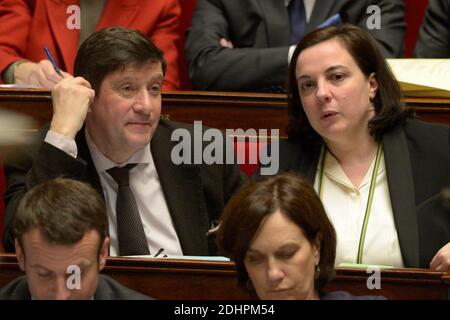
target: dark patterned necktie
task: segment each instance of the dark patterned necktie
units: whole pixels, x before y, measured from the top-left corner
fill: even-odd
[[[288,6],[288,9],[290,17],[290,25],[291,29],[290,36],[290,45],[297,45],[302,36],[306,33],[306,15],[305,8],[303,0],[291,0]]]
[[[116,207],[117,233],[119,246],[119,255],[123,256],[134,255],[149,255],[150,253],[144,230],[134,195],[129,185],[129,171],[137,164],[129,164],[123,167],[115,167],[108,170],[107,171],[118,184]]]

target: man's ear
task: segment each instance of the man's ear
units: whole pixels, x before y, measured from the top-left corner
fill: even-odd
[[[100,249],[99,256],[99,271],[100,271],[104,268],[106,263],[106,259],[108,255],[109,249],[110,239],[109,237],[105,237],[105,238],[102,245]]]
[[[18,240],[16,237],[15,242],[15,247],[16,255],[20,269],[24,272],[25,272],[25,260],[24,253],[21,246],[20,245]]]
[[[315,264],[317,266],[320,262],[321,244],[322,239],[323,237],[321,232],[318,232],[312,244],[313,255]]]

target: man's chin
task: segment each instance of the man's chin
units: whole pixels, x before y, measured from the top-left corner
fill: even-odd
[[[129,136],[127,140],[129,146],[132,146],[132,149],[136,150],[136,151],[141,149],[148,145],[152,137],[150,133],[146,133],[148,134],[134,134]]]

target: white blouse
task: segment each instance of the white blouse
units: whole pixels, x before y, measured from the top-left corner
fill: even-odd
[[[359,243],[370,187],[370,183],[375,162],[375,157],[372,163],[359,187],[354,187],[337,160],[331,153],[327,152],[322,183],[322,200],[327,214],[334,226],[337,235],[336,266],[342,263],[356,263]],[[383,154],[379,165],[373,201],[367,228],[363,250],[362,263],[398,267],[404,267],[392,210]],[[320,178],[320,161],[316,173],[315,188],[317,191]]]

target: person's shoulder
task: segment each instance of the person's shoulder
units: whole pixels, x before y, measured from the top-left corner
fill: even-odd
[[[0,300],[30,300],[30,295],[28,287],[27,280],[26,276],[22,276],[15,279],[2,288],[0,290]]]
[[[386,297],[378,295],[370,295],[356,296],[351,294],[351,293],[344,291],[335,291],[333,292],[329,292],[322,295],[321,294],[320,300],[386,300]]]
[[[115,280],[105,275],[99,275],[99,281],[95,297],[96,300],[153,300],[153,298],[128,288],[119,283]]]
[[[438,123],[429,122],[416,119],[407,119],[404,124],[404,129],[407,133],[411,133],[413,134],[430,136],[431,135],[448,135],[450,130],[450,126],[448,124]]]
[[[450,126],[446,124],[434,123],[427,122],[415,119],[409,119],[404,122],[403,129],[408,140],[413,142],[414,145],[420,145],[422,149],[427,150],[440,150],[444,152],[448,152],[450,137]]]

